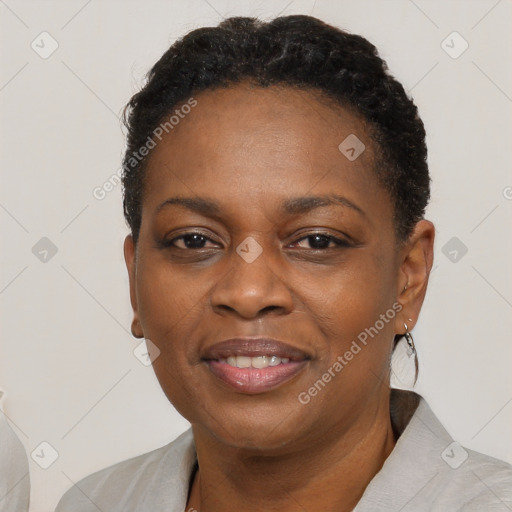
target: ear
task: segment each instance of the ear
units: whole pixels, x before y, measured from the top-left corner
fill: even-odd
[[[416,323],[425,297],[430,273],[433,262],[433,253],[435,233],[434,225],[430,221],[421,220],[416,225],[411,235],[400,251],[400,257],[397,284],[397,299],[403,308],[395,321],[395,334],[402,334],[406,332],[405,323],[410,332]]]
[[[136,246],[132,234],[125,237],[124,246],[124,256],[129,278],[130,298],[134,316],[132,321],[131,330],[134,337],[139,338],[143,338],[144,336],[138,314],[138,309],[136,289]]]

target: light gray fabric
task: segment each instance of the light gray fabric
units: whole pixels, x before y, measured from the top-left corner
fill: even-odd
[[[0,512],[24,512],[28,511],[30,494],[30,482],[27,456],[24,447],[8,423],[6,418],[0,407]]]
[[[504,462],[462,447],[454,441],[433,413],[424,399],[420,398],[419,405],[396,444],[394,449],[379,472],[368,485],[360,501],[353,512],[380,512],[384,511],[417,512],[504,512],[512,510],[512,466]]]
[[[463,448],[456,444],[440,423],[424,400],[411,392],[393,391],[392,398],[392,411],[398,411],[397,403],[403,403],[411,409],[409,415],[410,420],[399,427],[400,421],[393,422],[400,435],[392,452],[381,469],[368,485],[354,512],[504,512],[512,510],[512,466],[496,459]],[[67,492],[58,505],[56,512],[136,512],[184,512],[190,479],[196,460],[192,431],[188,430],[177,439],[164,447],[105,469],[85,478]]]

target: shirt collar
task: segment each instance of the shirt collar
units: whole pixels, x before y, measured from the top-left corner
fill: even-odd
[[[353,512],[380,512],[384,510],[409,511],[418,510],[418,505],[423,504],[431,489],[437,488],[437,481],[445,471],[447,467],[441,456],[442,452],[453,440],[436,417],[425,400],[414,392],[393,389],[391,393],[391,419],[395,430],[400,434],[393,450],[385,461],[381,469],[370,482]]]

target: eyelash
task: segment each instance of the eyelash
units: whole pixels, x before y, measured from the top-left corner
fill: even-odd
[[[302,237],[293,242],[295,244],[307,239],[311,237],[320,236],[328,240],[330,245],[331,241],[335,243],[337,247],[330,247],[319,249],[309,249],[312,251],[325,251],[330,249],[351,247],[351,244],[347,241],[326,233],[319,232],[315,232]],[[162,248],[168,248],[177,249],[185,251],[204,250],[204,247],[195,249],[176,247],[173,243],[178,240],[183,239],[188,236],[198,235],[207,241],[214,243],[217,243],[201,232],[197,231],[192,231],[184,233],[177,237],[167,240],[163,240],[160,244]]]

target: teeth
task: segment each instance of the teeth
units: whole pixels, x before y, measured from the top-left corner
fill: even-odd
[[[236,356],[236,361],[237,367],[242,368],[247,368],[251,367],[252,359],[251,357],[243,356]]]
[[[281,363],[281,358],[280,358],[276,356],[271,356],[269,364],[269,366],[276,366]]]
[[[250,367],[258,369],[266,368],[270,366],[276,366],[280,364],[286,364],[291,360],[288,358],[281,358],[273,355],[271,356],[258,356],[254,357],[244,356],[230,356],[226,359],[222,359],[221,361],[226,363],[233,367],[244,368],[250,368]]]
[[[269,358],[266,356],[257,356],[259,357],[255,357],[251,358],[251,366],[254,368],[259,368],[257,369],[265,368],[269,366]]]

